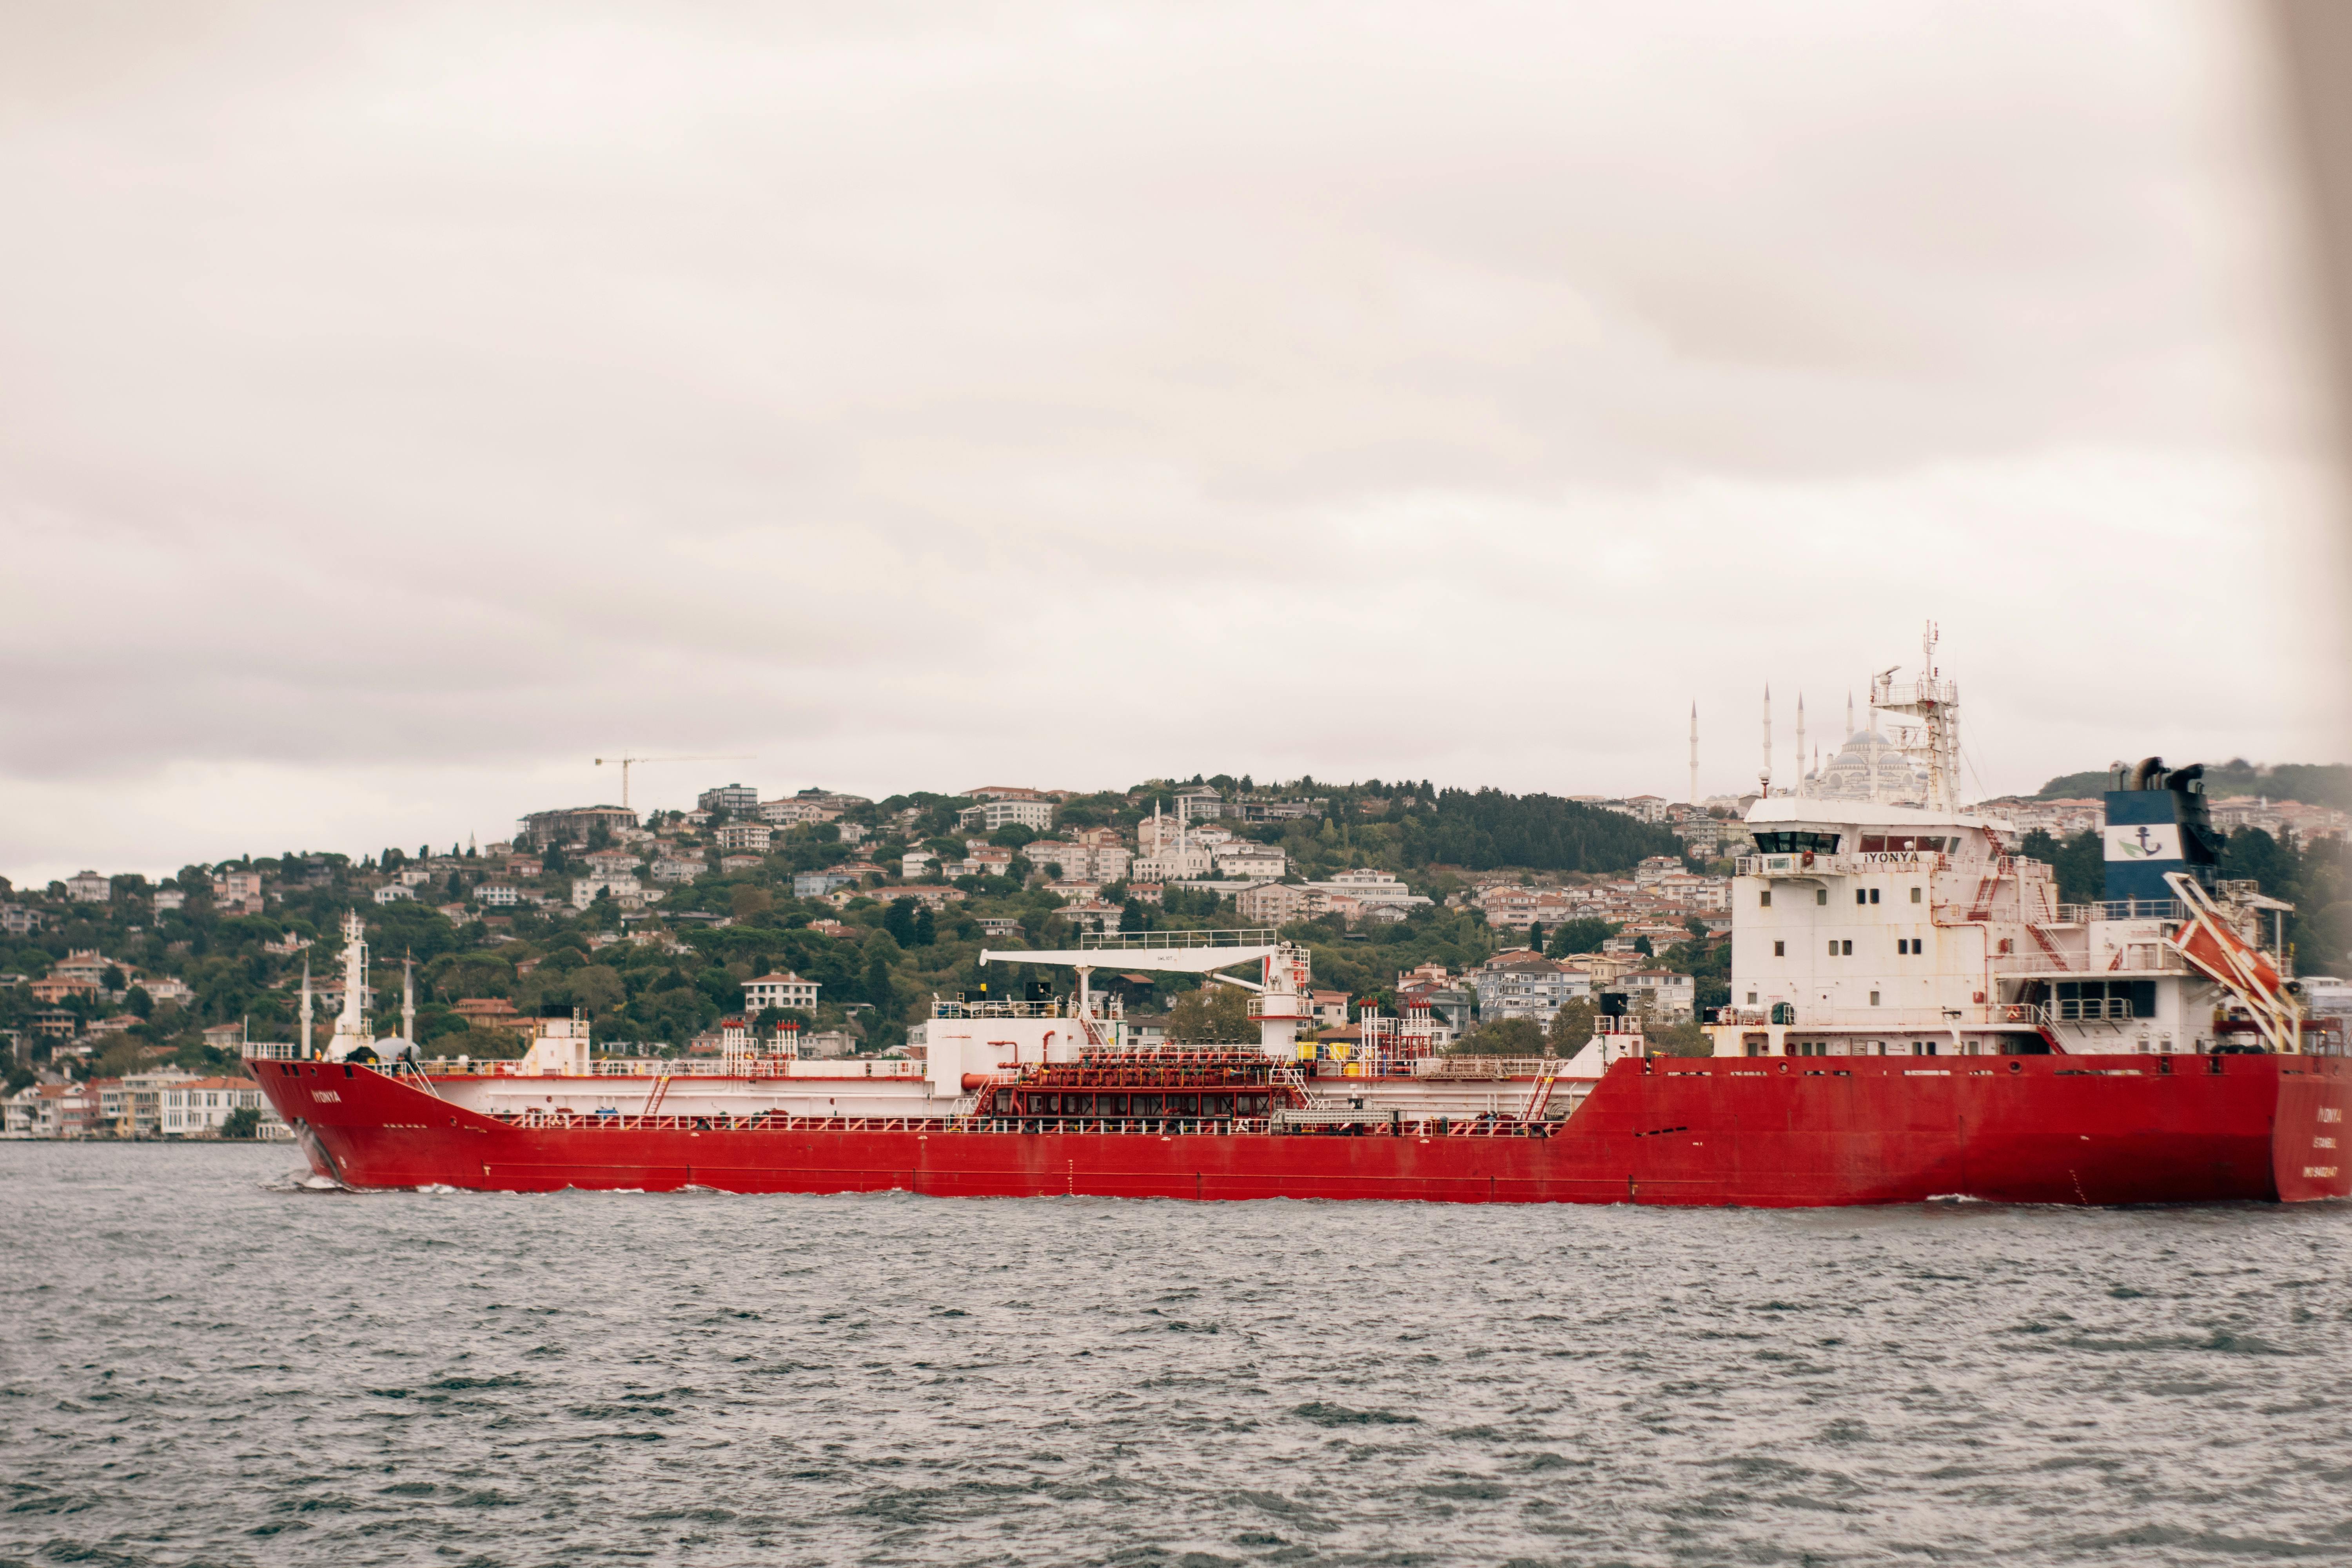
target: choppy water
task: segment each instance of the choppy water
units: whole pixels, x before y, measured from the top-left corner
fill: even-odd
[[[0,1562],[141,1563],[2116,1563],[2351,1561],[2352,1208],[2070,1212],[1961,1206],[1802,1214],[1400,1205],[620,1195],[317,1194],[270,1188],[298,1160],[289,1149],[0,1145]]]

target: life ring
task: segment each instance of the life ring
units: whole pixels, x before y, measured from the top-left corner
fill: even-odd
[[[1813,866],[1815,857],[1813,851],[1810,850],[1801,851],[1801,863],[1803,868],[1809,868]]]

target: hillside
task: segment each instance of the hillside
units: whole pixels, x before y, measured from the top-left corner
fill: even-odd
[[[2253,795],[2352,811],[2352,764],[2256,764],[2241,758],[2220,763],[2207,763],[2204,776],[2208,794],[2215,797]],[[2108,789],[2109,773],[2105,768],[2053,777],[2039,790],[2038,799],[2093,798]],[[2179,759],[2177,766],[2196,759]]]

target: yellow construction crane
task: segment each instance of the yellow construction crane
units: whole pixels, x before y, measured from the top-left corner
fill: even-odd
[[[623,806],[629,809],[629,770],[633,765],[647,763],[675,763],[717,761],[740,761],[756,760],[755,756],[744,755],[713,756],[677,756],[646,757],[625,755],[612,759],[594,758],[595,765],[616,764],[621,768]]]

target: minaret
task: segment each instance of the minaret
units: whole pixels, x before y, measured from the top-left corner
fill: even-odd
[[[1698,732],[1696,702],[1694,699],[1691,709],[1690,724],[1690,782],[1689,803],[1695,807],[1698,802]]]
[[[413,1044],[415,1037],[415,1004],[413,982],[413,955],[404,958],[403,1011],[402,1041]]]
[[[1797,704],[1796,727],[1796,763],[1798,774],[1797,794],[1801,795],[1807,794],[1808,777],[1806,771],[1805,711],[1803,697],[1801,690]]]
[[[299,1017],[300,1032],[298,1059],[309,1060],[314,1048],[313,1009],[310,962],[306,952],[304,959],[300,995]]]

